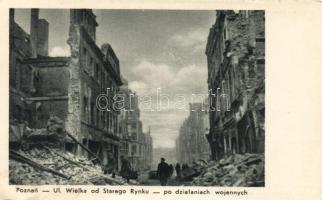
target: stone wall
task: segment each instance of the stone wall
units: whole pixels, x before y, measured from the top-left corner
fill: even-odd
[[[263,152],[264,126],[264,121],[263,110],[265,106],[264,100],[265,86],[264,82],[265,76],[265,18],[264,11],[217,11],[217,20],[210,32],[208,39],[207,49],[208,65],[208,88],[215,90],[219,87],[221,92],[215,95],[220,95],[225,94],[227,98],[219,98],[219,102],[216,96],[210,96],[210,122],[209,141],[211,145],[214,159],[218,159],[226,154],[252,152]],[[229,105],[228,108],[225,104]]]
[[[36,128],[43,128],[47,126],[47,123],[51,116],[55,116],[58,117],[63,120],[66,119],[67,115],[67,99],[61,99],[53,100],[55,99],[51,99],[49,100],[34,100],[31,106],[33,111],[32,116],[32,122],[29,126]]]
[[[80,67],[80,28],[76,25],[70,25],[68,44],[70,46],[71,54],[69,63],[68,67],[70,76],[69,78],[68,91],[68,110],[67,117],[65,125],[66,127],[66,131],[73,135],[75,138],[80,139],[80,134],[81,134],[80,130],[81,114],[81,90]]]
[[[54,58],[48,57],[47,58],[25,59],[24,61],[24,65],[32,67],[32,74],[30,77],[29,83],[32,85],[33,92],[31,96],[39,97],[62,96],[67,95],[67,89],[69,82],[69,75],[68,64],[69,58],[63,57],[58,57]]]

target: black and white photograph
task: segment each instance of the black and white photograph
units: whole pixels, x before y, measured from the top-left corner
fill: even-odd
[[[163,186],[255,187],[265,187],[265,10],[182,10],[134,9],[49,9],[37,8],[10,8],[9,13],[9,146],[9,185],[30,185],[34,186],[49,185]]]

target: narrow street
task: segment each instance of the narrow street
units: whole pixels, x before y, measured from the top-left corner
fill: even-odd
[[[143,185],[157,186],[161,184],[160,183],[157,179],[149,179],[149,171],[145,171],[140,173],[139,172],[138,181],[139,183]]]
[[[140,173],[138,179],[139,184],[143,185],[154,186],[160,186],[160,181],[157,179],[150,179],[149,176],[149,171],[145,171],[145,172]],[[169,178],[168,183],[167,185],[170,186],[176,186],[180,185],[180,184],[179,180],[178,182],[175,175],[174,175]]]
[[[45,9],[34,8],[30,9],[10,9],[9,22],[9,51],[10,71],[9,103],[9,184],[26,185],[145,185],[157,186],[161,185],[178,186],[186,185],[207,186],[264,186],[265,114],[265,12],[240,10],[200,11],[135,10],[126,13],[118,10],[67,9],[49,11]],[[68,21],[60,31],[49,27],[60,26],[62,21]],[[61,54],[53,53],[56,48],[66,49]],[[180,178],[176,178],[177,171]]]

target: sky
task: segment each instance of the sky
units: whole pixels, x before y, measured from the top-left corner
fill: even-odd
[[[191,94],[207,94],[207,62],[205,51],[208,33],[210,28],[215,22],[215,11],[171,10],[94,10],[99,25],[96,31],[96,42],[98,47],[107,42],[111,45],[120,61],[120,67],[122,75],[128,82],[130,88],[137,93],[142,100],[140,105],[141,109],[141,118],[145,132],[150,126],[154,148],[170,148],[175,146],[175,140],[178,135],[180,126],[188,115],[188,103],[192,101],[202,101],[202,99],[197,99]],[[69,24],[69,10],[45,9],[40,9],[40,18],[46,19],[49,23],[49,56],[69,56],[70,52],[67,43]],[[28,33],[30,28],[30,9],[15,9],[15,21]],[[162,102],[163,107],[159,109],[146,109],[150,107],[157,108]]]

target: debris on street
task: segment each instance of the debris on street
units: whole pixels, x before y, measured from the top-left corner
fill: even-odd
[[[9,153],[9,164],[10,184],[23,185],[127,185],[126,180],[119,176],[111,177],[113,176],[104,174],[100,162],[95,162],[98,158],[92,152],[82,145],[81,145],[94,159],[90,159],[84,156],[79,156],[65,150],[62,145],[67,137],[72,137],[65,130],[63,121],[53,115],[48,121],[47,128],[39,129],[32,129],[28,127],[26,123],[18,123],[15,121],[11,121],[10,126],[10,135],[15,137],[10,138],[11,147]],[[137,184],[136,181],[131,180],[129,184],[133,185]],[[74,137],[70,139],[76,140]]]
[[[17,150],[19,151],[10,151],[9,169],[10,177],[10,184],[27,185],[57,185],[55,184],[64,185],[126,185],[126,181],[117,175],[114,179],[108,175],[104,175],[100,165],[95,165],[89,160],[84,157],[74,155],[68,152],[64,152],[58,149],[46,147],[41,148],[33,148],[27,151]]]
[[[186,185],[201,186],[216,186],[253,187],[264,186],[264,154],[249,154],[247,153],[243,155],[239,154],[235,154],[222,159],[218,162],[212,161],[209,163],[207,167],[203,168],[203,172],[198,176],[194,177],[192,182],[186,184]]]

